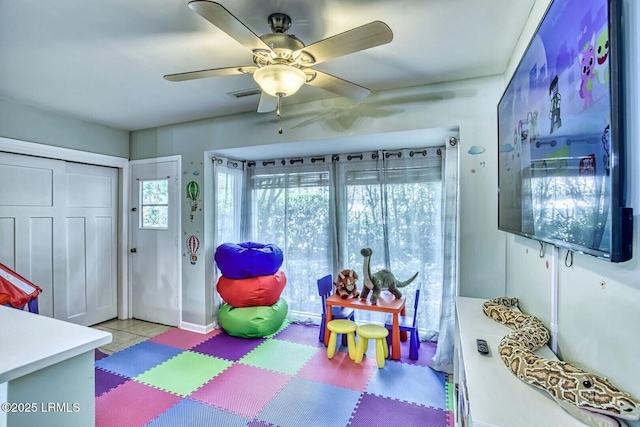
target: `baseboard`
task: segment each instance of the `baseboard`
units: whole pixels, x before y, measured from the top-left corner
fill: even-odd
[[[187,322],[181,321],[178,328],[185,330],[194,332],[202,334],[206,334],[218,328],[218,325],[214,323],[211,323],[207,325],[200,325]]]

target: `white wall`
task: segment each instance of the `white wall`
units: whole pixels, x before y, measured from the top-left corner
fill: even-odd
[[[313,102],[283,109],[282,136],[277,131],[280,124],[274,115],[250,113],[131,132],[131,159],[137,159],[179,154],[183,155],[184,184],[194,178],[204,189],[209,182],[207,152],[223,152],[227,155],[251,153],[254,158],[272,158],[284,150],[294,154],[344,153],[373,148],[368,143],[375,139],[378,148],[403,145],[403,136],[407,138],[407,146],[433,145],[433,139],[438,138],[438,143],[444,143],[444,135],[460,133],[460,160],[461,258],[460,287],[462,295],[487,297],[505,293],[505,235],[497,231],[497,146],[496,105],[504,86],[502,75],[484,78],[374,93],[359,104],[340,98]],[[206,234],[211,227],[206,211],[190,222],[186,203],[183,214],[183,235],[204,231],[204,260],[193,267],[185,257],[183,265],[183,320],[194,324],[207,324],[213,318],[209,302],[212,297],[211,271],[212,259],[211,237]],[[472,146],[484,147],[485,152],[477,155],[467,154]]]
[[[0,99],[0,136],[7,138],[102,154],[124,158],[129,158],[129,132],[103,125],[65,116],[14,102]]]
[[[564,264],[565,250],[560,250],[560,259],[558,271],[559,293],[559,348],[562,358],[593,372],[606,376],[621,388],[640,398],[640,370],[638,360],[640,349],[637,329],[640,324],[640,236],[638,224],[640,208],[639,160],[640,126],[638,77],[640,73],[637,54],[640,50],[640,7],[637,0],[623,0],[623,11],[625,18],[624,39],[626,82],[627,159],[628,193],[626,203],[634,208],[634,258],[628,262],[616,264],[607,262],[585,255],[575,254],[573,266],[567,268]],[[550,267],[552,250],[547,248],[545,258],[539,258],[539,243],[523,238],[508,235],[506,264],[507,272],[507,294],[519,298],[524,312],[538,316],[548,325],[551,315],[551,276]],[[538,0],[508,68],[505,81],[510,78],[531,36],[548,5],[550,0]],[[601,280],[607,284],[602,289]]]

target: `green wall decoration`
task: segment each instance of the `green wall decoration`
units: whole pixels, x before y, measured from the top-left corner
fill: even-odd
[[[193,221],[193,212],[197,211],[198,205],[199,187],[198,183],[194,181],[190,181],[186,187],[186,195],[188,202],[191,207],[190,220]]]

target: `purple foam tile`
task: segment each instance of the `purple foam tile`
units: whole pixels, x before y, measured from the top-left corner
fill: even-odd
[[[245,338],[233,337],[225,333],[221,333],[211,338],[192,348],[192,351],[228,360],[236,361],[240,359],[264,342],[265,338]]]
[[[108,391],[129,380],[128,378],[117,375],[103,370],[95,367],[95,396],[97,397]]]
[[[313,346],[324,346],[319,340],[319,325],[312,325],[292,324],[274,336],[275,340],[276,339]]]
[[[96,348],[94,352],[95,360],[97,361],[104,358],[110,356]]]
[[[401,426],[439,426],[443,427],[448,425],[447,411],[428,407],[421,406],[405,402],[372,395],[365,393],[362,397],[351,419],[350,427],[378,427]]]
[[[437,346],[435,342],[421,342],[418,353],[419,358],[415,360],[410,359],[410,343],[408,339],[407,341],[401,342],[401,356],[400,361],[411,365],[423,366],[428,367],[435,354]]]

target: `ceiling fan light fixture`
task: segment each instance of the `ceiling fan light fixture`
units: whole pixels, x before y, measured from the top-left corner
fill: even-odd
[[[295,67],[283,64],[272,64],[257,69],[253,74],[254,79],[264,92],[272,96],[280,97],[289,96],[297,92],[300,88],[307,81],[306,75],[303,71]]]

